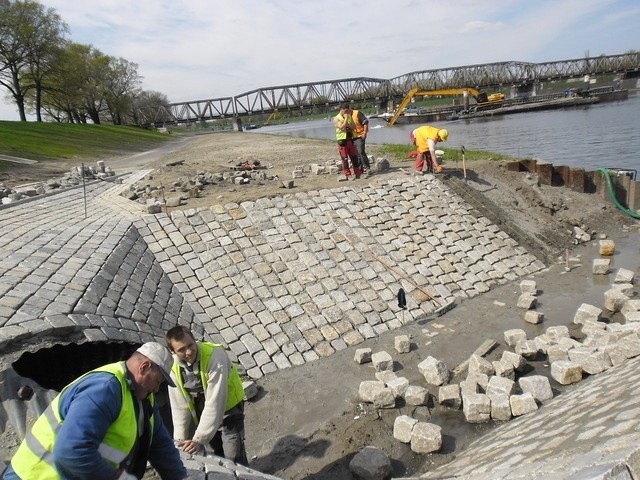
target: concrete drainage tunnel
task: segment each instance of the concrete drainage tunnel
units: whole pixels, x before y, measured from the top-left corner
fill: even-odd
[[[126,342],[88,342],[63,344],[59,343],[32,351],[25,351],[4,370],[0,372],[0,392],[2,399],[0,410],[0,425],[4,431],[7,421],[16,427],[20,434],[24,435],[28,427],[27,410],[35,418],[46,408],[51,400],[67,385],[80,376],[105,364],[126,360],[140,345]],[[170,410],[168,404],[167,385],[163,383],[156,397],[164,422],[171,427]]]

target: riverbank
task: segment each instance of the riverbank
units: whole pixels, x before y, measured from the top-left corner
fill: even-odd
[[[413,346],[411,353],[396,356],[398,372],[418,384],[416,364],[431,354],[452,368],[463,360],[486,338],[500,339],[505,329],[524,324],[515,304],[518,295],[518,281],[505,283],[458,305],[443,315],[426,318],[318,359],[267,374],[257,380],[261,393],[247,405],[247,448],[254,467],[283,478],[349,479],[346,469],[350,459],[362,446],[370,444],[381,448],[394,460],[394,474],[420,473],[449,460],[472,439],[492,429],[492,424],[470,426],[460,419],[461,412],[448,413],[437,408],[401,411],[440,423],[446,431],[446,444],[442,454],[414,455],[407,446],[392,438],[392,423],[399,410],[383,410],[382,412],[361,405],[355,393],[361,381],[373,379],[373,367],[358,365],[353,361],[354,348],[384,349],[394,355],[393,341],[396,335],[410,334]],[[545,308],[545,324],[525,327],[533,333],[571,318],[576,303],[586,298],[599,300],[605,284],[594,282],[590,273],[590,258],[599,235],[616,238],[618,247],[614,265],[638,269],[637,231],[629,226],[634,224],[597,196],[581,194],[557,187],[540,185],[534,175],[508,171],[503,164],[486,159],[467,164],[467,188],[479,192],[502,221],[516,224],[538,243],[541,241],[550,254],[562,253],[560,263],[534,276],[541,291],[541,309]],[[201,195],[173,209],[179,219],[194,217],[196,210],[218,205],[256,201],[270,196],[277,199],[264,213],[318,228],[313,221],[297,222],[294,217],[305,209],[347,214],[344,202],[329,200],[335,196],[330,190],[371,194],[359,202],[369,208],[357,212],[359,222],[382,215],[376,211],[376,192],[384,191],[385,214],[394,217],[392,202],[397,198],[398,208],[402,207],[402,192],[420,190],[420,197],[440,181],[406,176],[401,169],[411,169],[413,159],[387,159],[390,167],[369,177],[339,183],[336,175],[313,175],[306,169],[293,188],[283,188],[282,180],[268,183],[266,179],[237,185],[229,182],[204,188]],[[212,134],[193,139],[173,152],[159,151],[143,160],[129,157],[107,159],[107,164],[119,172],[153,168],[152,175],[139,183],[170,186],[178,179],[219,167],[224,172],[245,161],[259,159],[267,171],[292,179],[293,169],[318,162],[336,162],[335,142],[291,139],[267,134]],[[426,216],[433,209],[443,214],[455,207],[461,210],[459,201],[446,188],[447,178],[461,175],[463,165],[445,163],[446,173],[440,177],[446,187],[438,187],[437,204],[422,207]],[[384,243],[404,241],[418,246],[429,241],[427,237],[435,222],[404,239],[412,225],[386,230],[395,237]],[[241,234],[237,228],[233,233],[217,233],[219,230],[235,228],[232,221],[211,222],[209,227],[226,240]],[[580,226],[592,240],[575,249],[573,227]],[[570,272],[563,271],[565,247],[580,260]],[[308,207],[306,192],[322,192],[312,197],[321,207]],[[215,219],[216,212],[239,210],[232,205],[227,210],[219,207],[207,211]],[[356,256],[352,252],[335,261],[347,264]],[[158,231],[152,216],[145,235]],[[227,265],[232,255],[216,253]],[[389,284],[398,280],[387,271]],[[254,267],[251,261],[240,262],[250,269]],[[204,245],[207,237],[202,238],[197,246]],[[290,240],[300,246],[301,238]],[[255,208],[249,209],[256,216],[260,216]],[[285,268],[283,260],[276,268]],[[312,252],[321,255],[322,248]]]

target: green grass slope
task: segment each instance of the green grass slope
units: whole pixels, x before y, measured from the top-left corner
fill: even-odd
[[[42,161],[68,160],[76,158],[96,157],[114,154],[118,154],[148,150],[174,138],[170,135],[135,127],[103,125],[24,122],[0,121],[0,155],[6,155]]]

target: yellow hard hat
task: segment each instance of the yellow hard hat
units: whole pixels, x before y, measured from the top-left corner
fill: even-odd
[[[438,132],[438,136],[442,141],[446,141],[448,137],[448,131],[445,129],[440,129]]]

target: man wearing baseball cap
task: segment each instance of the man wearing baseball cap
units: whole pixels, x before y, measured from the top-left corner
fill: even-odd
[[[18,449],[4,475],[4,480],[55,479],[66,478],[100,480],[134,480],[143,478],[148,460],[164,480],[181,480],[189,478],[170,435],[163,423],[157,408],[154,397],[163,382],[175,387],[170,375],[173,359],[167,348],[156,342],[147,342],[136,350],[127,360],[106,365],[86,373],[65,387],[38,419]]]

